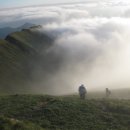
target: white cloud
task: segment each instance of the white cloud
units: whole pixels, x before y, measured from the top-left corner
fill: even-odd
[[[55,83],[58,87],[58,83],[62,86],[67,86],[67,85],[71,88],[71,92],[77,89],[72,87],[77,85],[83,82],[83,83],[87,84],[90,89],[95,88],[100,88],[102,89],[106,87],[114,88],[119,87],[129,87],[130,83],[129,81],[130,73],[130,40],[129,36],[130,32],[129,30],[130,24],[129,12],[130,8],[130,3],[126,3],[129,1],[122,2],[117,0],[105,1],[106,0],[98,2],[92,2],[81,4],[60,5],[54,6],[42,7],[35,7],[15,9],[12,14],[10,10],[5,10],[0,12],[0,25],[5,26],[9,24],[15,25],[22,24],[26,22],[32,22],[38,24],[42,24],[43,28],[42,32],[43,31],[56,38],[55,44],[49,51],[54,53],[56,55],[60,55],[63,59],[61,68],[58,72],[56,76],[50,78],[48,82]],[[63,91],[67,91],[65,88]]]

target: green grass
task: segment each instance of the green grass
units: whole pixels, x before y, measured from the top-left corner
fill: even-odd
[[[25,122],[21,121],[11,118],[0,117],[0,130],[46,130],[36,125],[29,122]]]
[[[130,100],[102,99],[96,99],[80,100],[78,96],[64,96],[56,97],[52,96],[32,95],[14,95],[10,96],[1,96],[0,99],[0,115],[9,119],[13,119],[18,120],[24,122],[29,122],[29,123],[46,129],[53,130],[107,130],[129,130],[130,128]]]
[[[5,40],[0,40],[0,91],[3,92],[13,92],[15,89],[15,91],[20,90],[20,87],[18,87],[19,85],[24,86],[24,83],[26,83],[29,76],[28,77],[27,64],[27,59],[28,59],[31,57],[25,53],[18,47],[12,44]]]
[[[52,39],[47,36],[43,34],[42,35],[36,30],[31,29],[27,29],[22,31],[9,34],[5,40],[0,39],[0,92],[3,93],[20,93],[31,92],[31,88],[30,90],[28,83],[29,85],[32,81],[32,74],[35,70],[37,66],[39,67],[41,61],[44,61],[42,55],[41,57],[41,53],[40,49],[42,49],[42,51],[52,43]],[[40,66],[43,66],[43,62],[42,65]]]

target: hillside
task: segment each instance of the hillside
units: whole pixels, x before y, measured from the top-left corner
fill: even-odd
[[[0,125],[2,129],[3,130],[10,130],[9,128],[15,128],[15,130],[42,130],[42,128],[49,130],[87,130],[85,129],[92,130],[129,130],[130,128],[130,100],[117,100],[113,99],[109,100],[105,99],[99,99],[101,100],[94,99],[84,100],[80,100],[78,96],[68,96],[56,97],[52,96],[32,95],[13,95],[11,96],[1,96],[0,99]],[[28,125],[28,129],[27,128]]]
[[[35,69],[42,66],[42,67],[46,69],[46,66],[44,65],[45,61],[46,49],[50,47],[52,45],[53,41],[51,38],[44,34],[39,32],[39,30],[40,26],[36,26],[29,29],[23,29],[22,31],[9,34],[6,38],[5,40],[0,39],[0,93],[24,92],[29,91],[30,91],[29,86],[27,89],[27,84],[28,84],[33,81],[31,80],[33,79],[32,74]]]

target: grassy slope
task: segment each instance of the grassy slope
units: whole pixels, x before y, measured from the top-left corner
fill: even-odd
[[[25,92],[30,89],[28,88],[26,88],[25,83],[26,85],[30,81],[32,69],[35,64],[33,63],[37,63],[37,58],[40,54],[40,50],[42,47],[42,50],[49,46],[49,42],[50,43],[53,41],[49,37],[43,34],[42,35],[36,31],[38,30],[36,29],[25,29],[21,31],[13,33],[7,36],[7,37],[5,40],[1,40],[0,38],[0,91],[1,93],[5,92],[7,93],[8,92],[12,93],[15,89],[15,92]]]
[[[94,99],[85,100],[85,101],[80,100],[77,96],[57,97],[49,96],[43,96],[23,95],[16,95],[12,96],[1,96],[0,99],[0,115],[10,119],[12,118],[16,120],[19,120],[25,122],[29,122],[32,124],[37,125],[46,129],[55,130],[55,129],[60,130],[87,130],[85,129],[92,130],[129,130],[130,128],[130,100],[113,100],[115,99],[108,100],[102,99],[98,100]]]
[[[48,45],[52,43],[52,39],[46,35],[39,32],[38,28],[31,28],[29,29],[23,29],[22,31],[10,34],[11,35],[7,36],[6,40],[7,40],[13,43],[13,44],[17,44],[17,46],[19,46],[27,51],[31,50],[31,51],[35,50],[33,51],[38,51],[38,54],[40,50],[42,47],[42,50],[46,47],[50,46]]]
[[[25,122],[21,121],[11,118],[0,117],[0,130],[46,130],[34,124],[29,122]]]
[[[25,72],[25,66],[24,64],[27,57],[27,55],[23,53],[23,51],[19,48],[16,46],[11,44],[7,41],[3,40],[0,40],[0,81],[1,85],[0,87],[2,92],[2,89],[9,89],[10,92],[9,85],[14,84],[16,84],[20,82],[20,83],[27,78],[25,73],[21,73],[21,72]]]

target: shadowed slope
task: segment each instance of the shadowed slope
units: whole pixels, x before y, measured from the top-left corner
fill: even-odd
[[[37,26],[29,29],[25,29],[19,32],[16,32],[8,35],[5,40],[0,40],[0,88],[1,92],[15,92],[19,91],[22,92],[26,92],[26,90],[29,90],[30,92],[30,88],[27,88],[27,83],[31,82],[32,75],[31,75],[33,70],[36,68],[37,64],[41,67],[44,62],[41,65],[41,59],[44,61],[44,60],[45,50],[50,47],[53,41],[53,40],[46,35],[39,32],[38,28],[40,28],[40,26]]]

